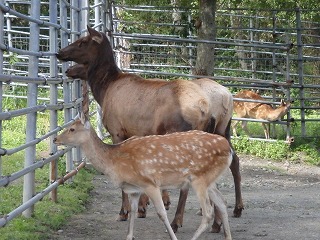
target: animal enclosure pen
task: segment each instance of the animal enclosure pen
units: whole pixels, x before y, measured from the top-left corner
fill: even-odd
[[[287,138],[303,136],[304,137],[318,137],[319,131],[307,131],[306,124],[319,121],[319,117],[315,115],[306,116],[305,114],[319,110],[320,95],[319,62],[319,22],[311,22],[308,17],[310,12],[316,13],[317,10],[297,9],[264,10],[244,9],[222,9],[217,11],[216,18],[216,41],[202,41],[215,44],[215,66],[212,78],[235,92],[245,89],[259,90],[264,96],[266,103],[270,102],[275,106],[279,105],[281,99],[294,101],[286,121],[277,121],[276,125],[282,124],[287,126]],[[167,6],[133,6],[114,4],[112,13],[114,45],[118,58],[118,63],[123,70],[142,74],[146,77],[173,78],[181,77],[186,78],[200,77],[192,74],[192,70],[195,66],[197,44],[203,42],[197,38],[197,27],[195,23],[198,12],[194,9],[190,9]],[[267,122],[262,120],[236,118],[242,120],[260,122]],[[295,114],[294,124],[291,114],[292,110]],[[291,125],[301,129],[293,131]],[[272,138],[278,138],[274,133]]]
[[[66,78],[64,73],[69,64],[57,62],[55,54],[59,48],[63,48],[83,34],[87,24],[103,32],[109,33],[119,67],[125,71],[137,73],[149,78],[154,77],[170,79],[179,77],[190,78],[199,77],[192,74],[192,69],[195,65],[197,44],[203,42],[215,44],[215,69],[213,78],[234,92],[244,89],[260,90],[266,96],[266,100],[279,104],[280,98],[295,100],[292,110],[298,112],[300,117],[295,119],[295,123],[301,123],[301,135],[305,137],[315,137],[319,135],[318,131],[307,132],[305,126],[311,122],[320,122],[317,117],[307,117],[306,113],[319,109],[320,102],[319,45],[319,32],[320,23],[308,21],[308,10],[262,10],[236,9],[218,10],[217,15],[217,41],[198,40],[194,20],[196,9],[158,6],[130,6],[117,4],[117,1],[90,1],[80,0],[54,0],[36,1],[0,0],[0,26],[3,30],[0,36],[0,142],[0,188],[7,189],[14,184],[20,184],[18,179],[24,176],[23,203],[11,212],[0,212],[0,227],[23,212],[26,217],[31,216],[33,205],[44,196],[53,191],[51,198],[56,198],[54,191],[64,179],[58,179],[56,164],[58,158],[66,154],[66,172],[75,173],[73,163],[81,159],[80,151],[68,148],[58,151],[52,140],[58,131],[70,125],[74,120],[77,110],[82,108],[82,93],[80,81],[76,81]],[[5,129],[13,119],[22,119],[23,124],[16,134],[25,135],[24,143],[8,143],[4,137]],[[50,185],[36,194],[35,190],[34,171],[50,163],[51,167],[49,180]],[[10,172],[2,167],[2,162],[7,161],[7,157],[24,151],[25,163],[18,172]],[[286,137],[301,136],[293,133],[289,114],[287,120],[275,122],[287,126]],[[39,157],[41,150],[39,146],[49,139],[49,156]],[[172,21],[174,14],[180,16],[179,21]],[[42,115],[48,116],[42,123]],[[48,127],[40,130],[41,125]],[[15,103],[7,107],[10,102]],[[78,168],[83,166],[82,162]]]
[[[0,227],[22,213],[29,218],[33,213],[33,205],[50,192],[50,197],[53,201],[57,201],[57,187],[77,173],[85,164],[81,160],[81,155],[79,149],[66,148],[60,151],[52,142],[57,132],[74,122],[74,117],[80,109],[86,111],[88,101],[86,97],[86,83],[82,90],[80,80],[69,80],[64,73],[68,67],[68,63],[59,63],[54,55],[58,50],[76,39],[82,34],[81,29],[85,29],[90,19],[95,22],[98,29],[104,32],[104,25],[99,23],[102,19],[105,23],[105,13],[107,9],[105,1],[96,1],[91,10],[94,15],[89,15],[89,1],[80,1],[76,0],[66,1],[49,0],[45,1],[6,1],[0,0],[0,28],[3,29],[0,35],[0,56],[1,60],[0,73],[1,94],[0,99],[1,108],[0,117],[1,130],[0,167],[0,184],[1,190],[20,183],[19,178],[24,177],[23,184],[23,200],[20,206],[10,212],[0,212]],[[19,119],[23,124],[17,129],[11,130],[13,134],[25,135],[24,143],[11,144],[3,138],[6,128],[12,119]],[[36,170],[50,164],[48,180],[49,186],[37,193],[38,189],[35,179]],[[3,168],[3,161],[8,161],[9,156],[24,152],[24,164],[16,164],[22,169],[15,172]],[[58,176],[58,158],[66,154],[66,167],[67,174],[63,177]],[[48,148],[44,157],[41,156],[41,144],[45,144]]]

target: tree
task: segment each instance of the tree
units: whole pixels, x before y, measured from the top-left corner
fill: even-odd
[[[198,19],[196,19],[195,26],[198,30],[198,39],[203,40],[209,40],[214,41],[216,37],[216,32],[215,17],[216,13],[217,1],[215,0],[199,0],[199,15]],[[197,53],[196,64],[193,73],[197,75],[212,75],[214,68],[214,44],[199,43],[197,47]]]

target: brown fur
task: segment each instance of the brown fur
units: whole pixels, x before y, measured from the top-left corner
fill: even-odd
[[[226,137],[230,141],[229,131],[232,114],[232,95],[226,88],[210,79],[199,79],[192,81],[181,80],[167,81],[156,79],[146,79],[134,74],[122,73],[116,65],[110,44],[106,36],[88,27],[89,35],[78,40],[61,50],[56,56],[60,59],[66,61],[74,61],[87,69],[86,79],[91,88],[94,97],[102,108],[103,114],[103,123],[110,133],[114,143],[118,143],[134,135],[141,136],[156,134],[163,134],[196,129],[214,132]],[[235,154],[230,167],[234,177],[236,192],[236,204],[234,215],[240,218],[243,207],[240,185],[239,159]],[[182,218],[175,218],[173,223],[175,230],[182,225]],[[183,216],[184,209],[179,207],[179,216]]]
[[[244,102],[234,100],[234,111],[239,118],[249,118],[260,119],[270,121],[275,121],[281,119],[285,115],[286,115],[288,111],[291,104],[289,103],[285,103],[282,99],[280,106],[274,110],[271,105],[263,103],[251,102]],[[258,94],[254,92],[248,90],[244,90],[233,96],[236,98],[259,100],[264,101],[264,99]],[[263,129],[264,127],[265,138],[268,139],[270,138],[269,133],[269,129],[266,123],[262,123]],[[249,136],[249,134],[247,127],[247,121],[242,121],[242,127]],[[235,121],[232,125],[233,133],[236,137],[236,127],[239,121]]]

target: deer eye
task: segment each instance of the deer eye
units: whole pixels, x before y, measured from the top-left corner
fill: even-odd
[[[68,131],[73,132],[76,130],[74,128],[69,128],[71,129]]]

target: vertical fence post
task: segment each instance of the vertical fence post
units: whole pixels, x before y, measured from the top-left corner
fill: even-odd
[[[304,85],[303,76],[303,50],[302,35],[301,16],[301,12],[299,8],[297,8],[296,11],[296,22],[297,40],[297,44],[298,64],[298,77],[299,85],[302,86]],[[299,94],[301,110],[301,136],[304,137],[306,136],[305,121],[305,111],[304,92],[304,88],[300,87],[299,90]]]
[[[49,29],[49,46],[50,52],[57,52],[57,29],[51,26]],[[51,23],[57,23],[57,16],[58,12],[57,7],[57,0],[50,0],[49,5],[49,17]],[[58,174],[58,158],[50,163],[50,169],[49,173],[50,175],[50,182],[52,183],[57,180]],[[58,92],[56,84],[50,84],[50,104],[55,105],[58,101]],[[57,60],[55,56],[50,56],[50,77],[55,77],[58,75],[57,66]],[[57,126],[57,120],[58,122],[57,114],[57,110],[50,110],[50,131],[53,131]],[[57,151],[57,146],[53,143],[53,139],[56,135],[50,137],[50,152],[53,153]],[[57,187],[50,194],[51,201],[57,202]]]
[[[0,29],[2,29],[3,33],[1,34],[0,35],[0,43],[2,44],[4,41],[4,36],[3,38],[4,33],[4,15],[1,9],[0,12]],[[0,49],[0,74],[4,73],[3,72],[3,51],[4,50]],[[2,112],[2,97],[3,99],[2,81],[0,81],[0,112]],[[2,147],[2,122],[0,119],[0,147]],[[2,156],[0,156],[0,177],[2,174]],[[0,0],[0,3],[3,4],[4,4],[4,0]]]
[[[76,41],[79,37],[81,30],[79,23],[80,17],[79,18],[80,14],[78,9],[79,7],[79,1],[77,0],[71,0],[71,4],[74,8],[71,9],[71,14],[70,12],[71,18],[71,24],[70,22],[72,32],[76,32],[75,34],[71,34],[71,42],[72,42]],[[75,100],[81,96],[81,85],[79,80],[74,80],[72,84],[72,98]],[[72,151],[74,161],[80,161],[81,159],[81,154],[80,149],[78,146],[77,148],[73,148]],[[77,109],[73,109],[73,111],[72,116],[76,115],[79,110],[78,106]]]
[[[81,1],[80,7],[81,9],[81,14],[80,12],[81,17],[80,20],[80,28],[82,29],[86,29],[86,27],[89,23],[89,1],[87,0],[85,1]],[[82,80],[82,93],[83,97],[82,108],[83,112],[87,118],[89,115],[89,105],[88,86],[87,81]]]
[[[33,197],[35,190],[35,172],[33,171],[24,176],[23,201],[24,203]],[[37,112],[33,113],[27,113],[26,143],[35,139],[36,135],[37,117]],[[31,22],[30,25],[30,29],[29,50],[33,52],[39,52],[39,41],[40,29],[37,23]],[[30,107],[37,105],[37,101],[38,89],[37,91],[38,84],[34,83],[28,83],[27,106]],[[28,74],[29,77],[37,77],[38,73],[38,65],[39,61],[38,57],[30,55],[29,57]],[[36,154],[36,149],[35,145],[27,148],[25,152],[25,168],[33,164]],[[36,19],[40,19],[40,6],[39,1],[35,0],[31,0],[31,17]],[[34,207],[30,207],[30,208],[24,211],[23,214],[25,217],[31,217]]]
[[[276,49],[272,49],[272,81],[275,82],[277,81],[277,73],[276,75],[277,69],[277,62]],[[277,11],[273,10],[272,11],[272,24],[273,28],[272,33],[273,37],[272,40],[273,44],[276,44],[276,37],[277,35],[276,30],[277,16],[276,18]],[[268,133],[273,137],[275,133],[275,124],[270,125],[270,123],[267,123],[267,124],[272,127],[269,127],[269,131],[272,131],[272,133]],[[273,96],[273,101],[275,101],[276,92],[274,86],[272,94]]]
[[[95,16],[94,21],[95,19],[95,25],[98,25],[101,21],[103,24],[103,25],[99,27],[100,28],[96,30],[102,31],[106,28],[104,27],[106,23],[104,22],[103,21],[102,17],[103,15],[103,11],[100,11],[100,8],[102,7],[97,7],[98,3],[99,5],[100,0],[95,0],[94,3],[95,7],[96,6],[94,10]],[[98,135],[100,139],[103,139],[103,135],[102,118],[102,114],[101,107],[98,103],[96,108],[97,110],[96,118],[97,126],[96,130]]]
[[[64,28],[68,28],[68,15],[67,6],[65,1],[60,1],[60,25],[64,27]],[[66,82],[63,82],[63,95],[64,103],[70,103],[71,99],[71,88],[70,83]],[[73,152],[69,151],[65,154],[66,156],[66,173],[70,172],[73,168],[73,164],[72,153]],[[67,47],[68,43],[68,33],[62,30],[61,31],[61,48]],[[69,109],[64,109],[64,119],[65,123],[69,122],[71,119],[71,110]],[[64,62],[62,64],[62,69],[63,75],[67,69],[68,65],[68,63]]]

